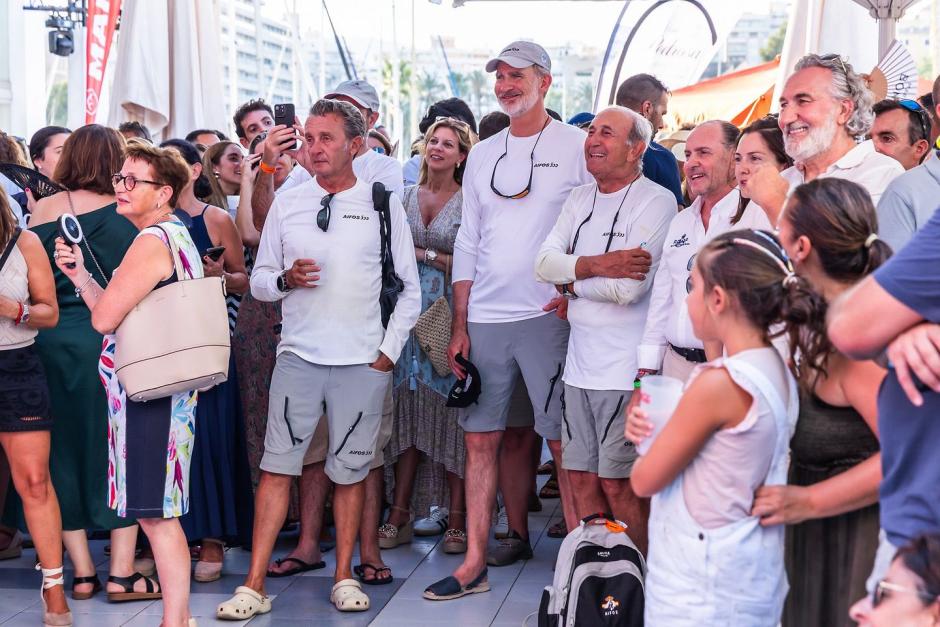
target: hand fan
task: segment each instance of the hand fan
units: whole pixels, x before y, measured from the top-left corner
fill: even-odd
[[[24,190],[29,188],[36,201],[64,190],[65,189],[37,171],[14,163],[0,163],[0,173],[7,177],[12,182],[17,186]]]
[[[897,99],[917,99],[918,74],[916,62],[908,49],[900,42],[895,40],[885,55],[868,77],[869,87],[875,97],[876,102],[886,98]]]

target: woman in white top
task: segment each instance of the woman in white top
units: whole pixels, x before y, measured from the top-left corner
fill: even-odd
[[[43,577],[41,592],[45,625],[72,625],[72,619],[65,599],[62,563],[62,524],[58,503],[49,472],[51,414],[49,393],[44,369],[34,346],[37,329],[54,327],[58,320],[58,308],[52,270],[41,241],[34,233],[20,230],[4,193],[0,193],[0,444],[8,459],[14,485],[22,500],[26,523],[36,548]],[[0,480],[0,497],[5,496],[6,477]]]
[[[799,342],[795,329],[820,307],[820,301],[795,274],[777,240],[765,231],[741,230],[724,233],[705,246],[697,257],[687,306],[695,334],[704,341],[721,341],[728,355],[696,368],[679,405],[648,451],[634,466],[630,481],[638,496],[653,496],[649,526],[649,566],[645,617],[647,625],[764,625],[777,626],[788,587],[783,560],[783,527],[764,527],[750,512],[757,487],[787,482],[788,446],[799,406],[795,380],[769,339],[768,329],[780,324]],[[653,432],[645,412],[634,407],[629,416],[625,435],[637,444]]]

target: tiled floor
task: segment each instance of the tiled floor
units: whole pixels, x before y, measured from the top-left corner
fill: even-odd
[[[425,587],[450,573],[461,562],[461,556],[446,555],[436,547],[441,537],[415,538],[415,542],[382,553],[396,580],[392,585],[365,587],[373,605],[368,613],[341,614],[329,603],[334,553],[325,554],[328,568],[285,579],[267,579],[267,590],[274,598],[272,612],[249,621],[253,627],[272,625],[289,627],[306,625],[355,627],[369,625],[399,627],[420,625],[477,626],[521,626],[525,617],[537,610],[542,588],[551,582],[554,559],[561,540],[546,537],[547,527],[554,521],[559,505],[558,500],[545,500],[543,512],[530,515],[529,524],[535,552],[533,560],[502,568],[489,568],[491,591],[448,602],[430,602],[420,598]],[[35,553],[28,549],[19,559],[0,562],[0,624],[4,627],[34,626],[41,624],[38,590],[39,575],[33,568]],[[70,602],[77,627],[157,626],[160,622],[161,602],[140,602],[108,604],[103,593],[90,600]],[[214,619],[216,605],[229,597],[248,569],[249,554],[240,548],[227,551],[223,579],[209,584],[193,583],[191,609],[200,626],[238,624]],[[105,541],[93,541],[92,546],[101,576],[106,575],[107,559],[103,552]],[[285,534],[279,541],[275,556],[282,555],[293,545],[293,536]],[[528,624],[537,624],[533,615]]]

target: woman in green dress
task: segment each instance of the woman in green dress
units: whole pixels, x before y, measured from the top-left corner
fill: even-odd
[[[110,576],[107,588],[109,601],[131,600],[147,590],[147,581],[135,575],[133,567],[137,530],[135,522],[117,516],[108,506],[108,412],[105,392],[99,380],[97,366],[104,338],[92,328],[89,311],[68,279],[55,267],[54,274],[60,315],[57,327],[40,332],[36,344],[48,378],[54,419],[50,460],[52,479],[59,498],[64,532],[63,541],[74,568],[73,598],[89,598],[101,589],[87,542],[85,529],[112,530]],[[74,213],[85,235],[81,244],[87,269],[102,286],[107,283],[137,234],[137,229],[117,212],[111,176],[122,168],[125,143],[119,132],[99,125],[90,125],[77,129],[66,141],[53,178],[67,190],[38,201],[29,228],[40,237],[51,263],[61,214]]]

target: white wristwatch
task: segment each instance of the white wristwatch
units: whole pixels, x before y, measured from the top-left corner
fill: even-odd
[[[425,249],[424,263],[429,263],[433,262],[438,258],[438,254],[435,250],[431,249]]]

